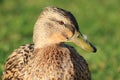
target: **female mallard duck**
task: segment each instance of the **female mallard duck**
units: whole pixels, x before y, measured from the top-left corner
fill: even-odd
[[[9,57],[7,61],[5,66],[5,70],[2,77],[2,80],[89,80],[91,79],[89,70],[88,65],[84,58],[78,54],[74,48],[63,43],[66,42],[73,42],[75,43],[83,49],[86,50],[93,52],[96,52],[96,48],[89,42],[85,39],[83,35],[80,33],[78,25],[75,18],[74,17],[71,13],[62,9],[55,7],[48,7],[46,8],[45,8],[39,17],[35,25],[34,29],[33,40],[34,44],[28,44],[20,47],[13,52]]]

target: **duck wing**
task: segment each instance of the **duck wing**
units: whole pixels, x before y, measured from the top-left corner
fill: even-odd
[[[27,44],[23,46],[21,46],[17,49],[13,51],[13,52],[9,57],[7,60],[6,64],[5,65],[4,71],[2,76],[2,80],[23,80],[22,77],[24,74],[22,74],[22,70],[29,62],[29,61],[32,57],[34,49],[34,44]]]

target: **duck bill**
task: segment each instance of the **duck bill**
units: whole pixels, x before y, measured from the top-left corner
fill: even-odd
[[[80,47],[84,50],[91,52],[96,52],[97,50],[95,46],[91,43],[88,41],[86,37],[79,33],[77,33],[72,37],[71,42],[72,42],[79,46]]]

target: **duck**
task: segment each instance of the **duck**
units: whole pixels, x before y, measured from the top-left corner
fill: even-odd
[[[93,53],[97,51],[96,47],[89,41],[86,39],[84,35],[80,32],[78,23],[72,13],[68,11],[61,8],[56,7],[52,6],[47,6],[49,7],[45,7],[38,18],[34,26],[33,35],[33,44],[26,44],[21,46],[13,51],[11,55],[8,58],[6,62],[2,77],[2,80],[91,80],[91,75],[87,61],[77,52],[75,48],[65,43],[70,42],[71,42],[75,44],[80,47],[80,48],[89,52],[93,52]]]

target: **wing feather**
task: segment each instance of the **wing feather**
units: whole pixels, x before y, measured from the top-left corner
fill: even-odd
[[[3,73],[2,80],[24,80],[20,77],[25,74],[19,75],[23,72],[21,72],[23,68],[27,65],[33,54],[34,46],[33,44],[27,44],[23,46],[21,46],[17,49],[13,51],[13,53],[9,56],[5,65],[5,68]]]

